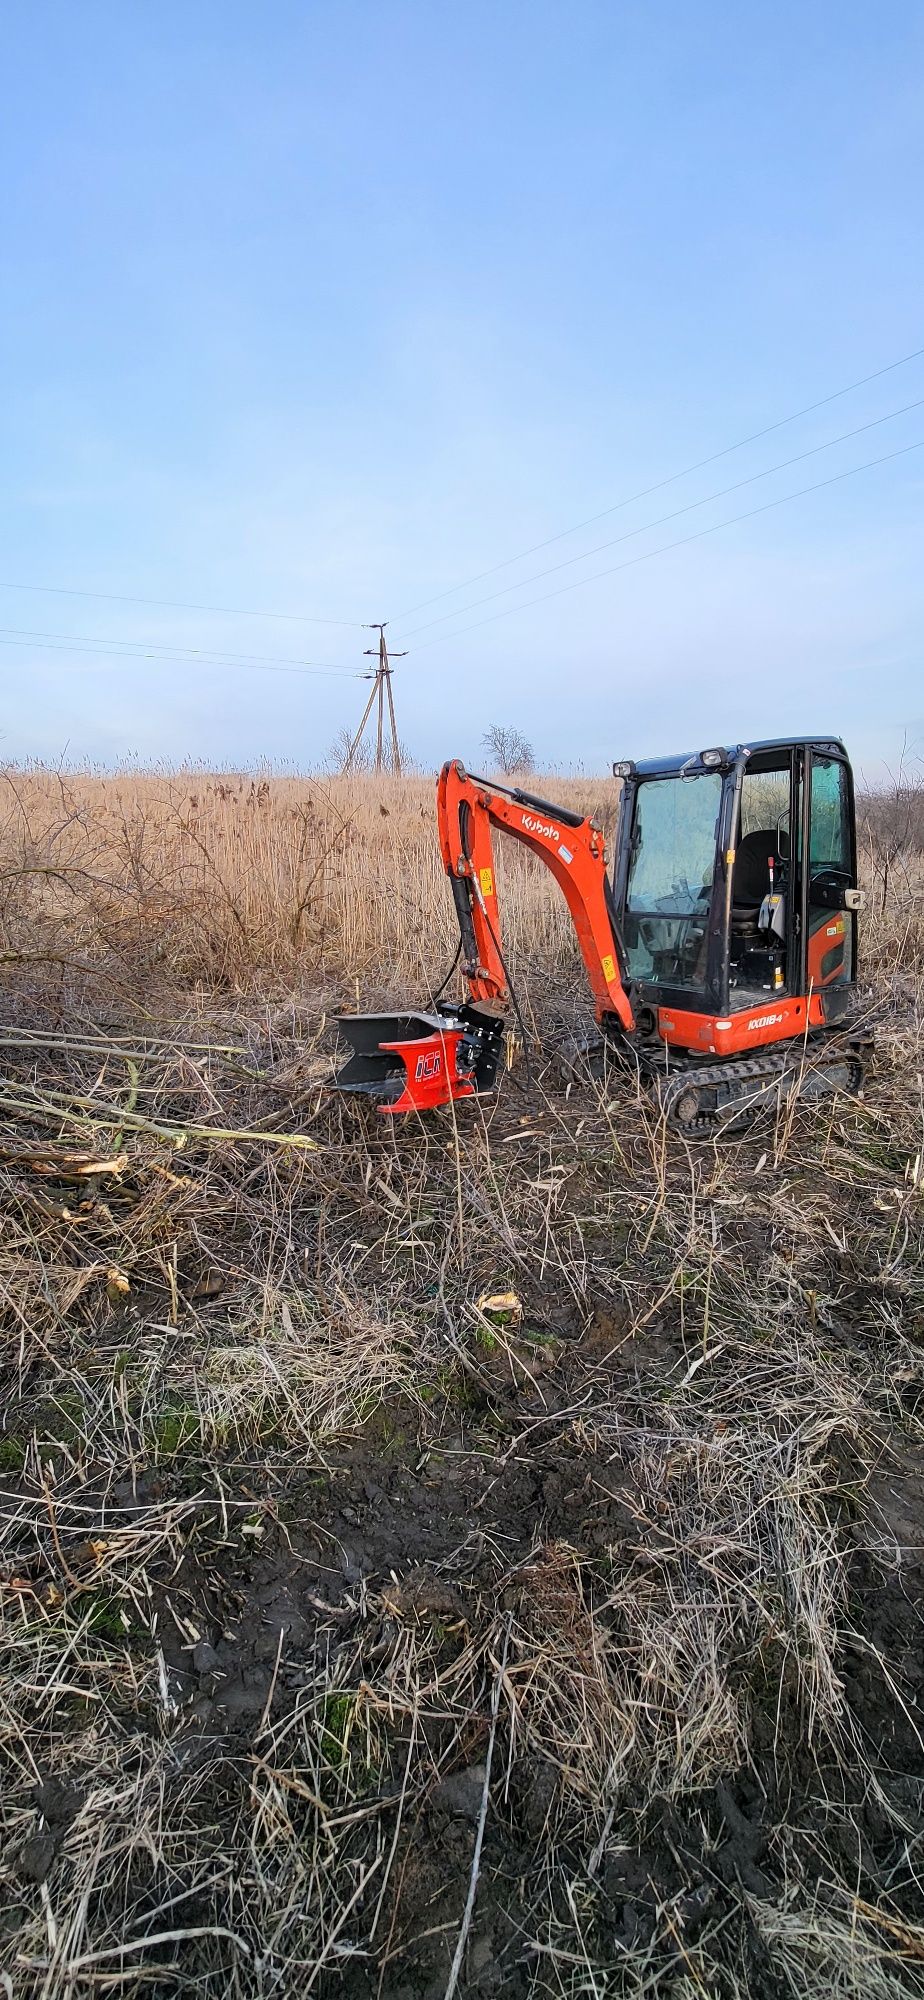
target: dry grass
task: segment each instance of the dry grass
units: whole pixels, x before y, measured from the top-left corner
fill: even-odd
[[[254,778],[205,774],[75,776],[30,768],[0,772],[0,963],[25,969],[41,961],[67,975],[106,971],[115,987],[140,994],[140,982],[168,979],[249,992],[270,981],[347,982],[423,989],[455,947],[452,913],[434,835],[434,784],[432,778]],[[520,850],[506,856],[505,915],[511,947],[555,960],[572,952],[567,912],[542,869]],[[612,819],[615,781],[553,780],[557,797]]]
[[[924,1116],[920,1086],[924,931],[912,864],[864,926],[880,1048],[866,1101],[792,1112],[737,1148],[693,1151],[667,1140],[626,1079],[563,1082],[554,1060],[529,1085],[515,1067],[496,1105],[400,1128],[327,1099],[323,1006],[359,976],[362,996],[423,994],[451,941],[446,892],[435,860],[430,783],[6,775],[3,947],[10,970],[0,1089],[0,1332],[5,1343],[0,1528],[3,1988],[18,2000],[193,1994],[255,2000],[296,1991],[364,2000],[444,1992],[474,1868],[475,1912],[460,1993],[728,2000],[924,1994],[919,1646],[924,1440]],[[512,953],[556,990],[575,950],[547,880],[514,859],[507,881]],[[497,1327],[477,1300],[514,1288],[523,1322]],[[485,1844],[475,1861],[473,1811],[488,1793]]]

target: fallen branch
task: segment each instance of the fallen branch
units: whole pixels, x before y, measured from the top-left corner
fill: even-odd
[[[257,1129],[242,1129],[193,1124],[178,1126],[163,1125],[138,1113],[104,1105],[98,1108],[93,1100],[82,1096],[49,1090],[45,1097],[36,1092],[32,1098],[22,1099],[0,1092],[0,1108],[84,1126],[89,1124],[121,1133],[125,1128],[164,1139],[179,1148],[192,1138],[230,1143],[255,1142],[307,1150],[320,1150],[319,1142],[305,1134],[280,1133]],[[80,1111],[68,1110],[68,1104],[81,1107]]]

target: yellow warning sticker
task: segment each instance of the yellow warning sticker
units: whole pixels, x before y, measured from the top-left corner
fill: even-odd
[[[609,981],[615,980],[615,967],[612,955],[606,955],[602,957],[601,963],[605,978]]]
[[[486,867],[479,870],[480,878],[480,884],[483,895],[487,896],[494,894],[493,875],[491,868]]]

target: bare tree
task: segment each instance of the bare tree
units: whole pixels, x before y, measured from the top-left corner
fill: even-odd
[[[532,745],[522,732],[513,726],[501,725],[490,725],[482,739],[482,746],[490,758],[495,769],[499,769],[504,775],[526,775],[534,769],[535,759]]]
[[[358,774],[368,774],[373,767],[374,755],[367,742],[359,742],[351,759],[350,754],[353,744],[353,733],[348,727],[344,726],[339,729],[327,754],[326,767],[333,773],[342,773],[349,762],[351,770]]]
[[[881,888],[881,908],[885,910],[896,870],[907,876],[909,860],[924,854],[924,774],[921,758],[910,759],[904,745],[896,774],[890,772],[885,785],[861,795],[858,800],[858,821],[869,850],[871,866]]]
[[[368,776],[375,772],[375,751],[373,742],[361,740],[351,757],[350,753],[354,742],[353,732],[345,725],[337,733],[328,751],[322,767],[332,775],[342,775],[347,769],[354,775]],[[405,776],[418,775],[422,766],[403,739],[399,741],[400,771]],[[386,772],[393,773],[392,746],[390,742],[384,746],[383,763]]]

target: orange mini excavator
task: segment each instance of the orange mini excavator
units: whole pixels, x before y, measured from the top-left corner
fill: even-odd
[[[444,765],[437,788],[438,835],[459,921],[461,962],[470,997],[465,1003],[437,1000],[433,1012],[340,1016],[337,1024],[353,1053],[335,1081],[339,1089],[373,1096],[388,1114],[427,1110],[494,1089],[508,1011],[516,1003],[503,951],[491,831],[499,827],[542,858],[568,901],[605,1048],[633,1065],[649,1084],[669,1124],[691,1139],[744,1130],[763,1107],[795,1092],[810,1097],[862,1087],[864,1043],[856,1022],[857,915],[865,899],[857,884],[855,809],[850,763],[840,740],[798,738],[756,743],[613,767],[621,787],[613,869],[608,873],[602,829],[592,820],[518,788],[469,774],[457,760]]]

